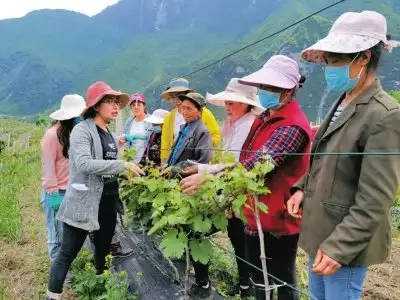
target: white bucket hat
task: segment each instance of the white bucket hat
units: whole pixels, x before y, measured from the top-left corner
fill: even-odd
[[[387,38],[387,27],[386,18],[382,15],[373,11],[364,11],[360,13],[356,12],[348,12],[341,15],[334,23],[327,37],[322,39],[307,49],[302,52],[302,58],[308,61],[317,63],[325,61],[323,56],[325,52],[341,53],[345,54],[361,52],[371,48],[376,45],[381,41],[386,45],[388,45]]]
[[[217,94],[213,94],[207,93],[206,98],[207,102],[213,105],[221,107],[225,107],[225,101],[237,102],[247,104],[253,106],[256,113],[260,113],[265,109],[261,106],[257,92],[257,88],[252,86],[248,86],[240,84],[238,78],[232,78],[224,91]]]
[[[66,95],[62,98],[61,103],[60,109],[52,113],[50,116],[53,119],[60,121],[71,119],[79,116],[83,111],[86,107],[85,99],[81,96],[76,94],[71,94],[73,95]]]
[[[152,115],[150,115],[143,120],[148,123],[155,124],[159,125],[164,123],[164,120],[169,111],[161,109],[158,109],[154,111]]]

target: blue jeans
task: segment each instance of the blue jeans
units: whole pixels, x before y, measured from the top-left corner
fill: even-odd
[[[312,270],[312,266],[314,259],[312,256],[309,261],[309,289],[311,294],[315,299],[322,300],[336,300],[340,299],[347,300],[356,300],[361,299],[361,295],[363,287],[363,283],[366,276],[367,268],[365,267],[342,266],[337,272],[330,276],[323,276],[315,274]]]
[[[46,224],[48,236],[48,248],[49,256],[52,263],[55,260],[58,252],[61,246],[63,226],[61,222],[56,219],[56,211],[49,206],[49,197],[51,196],[42,189],[41,198],[41,204],[45,213],[46,217]],[[65,191],[59,191],[61,197],[63,198],[65,194]]]

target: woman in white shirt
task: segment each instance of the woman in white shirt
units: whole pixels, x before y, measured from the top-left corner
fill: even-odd
[[[152,125],[144,121],[147,116],[145,98],[142,94],[138,93],[131,95],[129,104],[132,112],[132,116],[126,121],[124,128],[124,139],[127,144],[128,148],[136,148],[136,153],[135,157],[132,162],[139,163],[142,158],[148,142],[150,136],[153,130]]]
[[[240,84],[237,78],[233,78],[224,91],[214,95],[207,93],[207,102],[220,107],[225,107],[227,114],[227,119],[224,124],[221,131],[223,138],[223,149],[230,152],[235,156],[236,161],[239,161],[240,152],[245,141],[249,133],[254,120],[263,110],[257,95],[257,88]],[[236,255],[245,260],[245,240],[244,225],[240,219],[232,215],[229,220],[228,231],[228,235],[235,250]],[[239,274],[239,285],[230,289],[230,294],[233,295],[240,293],[241,297],[251,296],[249,272],[248,267],[242,260],[236,258]],[[196,282],[196,286],[192,288],[194,293],[192,294],[205,294],[204,289],[210,289],[207,267],[195,262],[194,266],[196,274],[196,278],[204,278],[200,281]],[[225,166],[224,164],[211,165],[207,164],[197,164],[185,170],[189,173],[204,172],[212,173],[217,172]]]

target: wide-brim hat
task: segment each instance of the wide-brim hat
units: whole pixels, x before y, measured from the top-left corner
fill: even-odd
[[[225,107],[225,101],[235,102],[247,104],[253,106],[256,113],[260,113],[265,109],[261,106],[257,92],[257,88],[252,86],[243,85],[239,83],[239,78],[232,78],[228,84],[225,90],[221,92],[216,94],[206,93],[206,101],[211,104],[220,107]]]
[[[85,99],[81,96],[76,94],[71,94],[73,95],[66,95],[62,98],[61,103],[60,109],[54,112],[49,117],[55,120],[62,121],[67,120],[78,117],[83,111],[86,107]]]
[[[283,89],[292,89],[299,86],[299,82],[301,77],[298,64],[295,60],[287,56],[283,55],[274,55],[267,61],[261,69],[249,75],[239,79],[239,83],[241,84],[259,87],[261,85],[265,85],[282,88]]]
[[[364,11],[360,13],[356,12],[347,12],[341,15],[334,23],[328,35],[324,38],[318,41],[313,45],[302,52],[301,57],[305,60],[316,63],[325,62],[324,57],[325,52],[341,53],[345,54],[356,53],[370,49],[382,41],[386,46],[387,42],[387,25],[386,18],[382,15],[373,11]]]
[[[171,97],[170,93],[183,92],[193,92],[194,90],[189,87],[189,83],[186,79],[182,78],[176,78],[178,79],[174,79],[169,83],[168,88],[167,90],[160,94],[161,98],[165,99],[166,100],[171,100],[172,97]]]
[[[83,113],[84,113],[91,107],[95,105],[100,101],[107,95],[112,96],[117,96],[121,102],[120,107],[120,109],[122,109],[128,104],[130,99],[128,95],[119,91],[114,90],[108,85],[105,82],[99,81],[91,85],[88,89],[87,93],[87,97],[86,108]]]
[[[155,124],[159,125],[164,123],[164,120],[169,111],[161,109],[158,109],[154,111],[152,115],[147,116],[144,120],[144,121],[148,123]]]

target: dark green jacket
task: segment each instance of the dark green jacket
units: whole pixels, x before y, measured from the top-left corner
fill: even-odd
[[[308,173],[295,187],[304,190],[303,214],[299,244],[310,256],[314,256],[319,248],[330,257],[345,265],[366,266],[384,262],[389,255],[391,243],[391,224],[389,210],[394,201],[400,180],[400,155],[319,155],[312,156]],[[347,106],[335,122],[329,127],[330,121],[340,101],[335,104],[320,127],[314,139],[311,152],[316,153],[343,152],[400,152],[400,108],[393,98],[383,91],[378,80]]]

